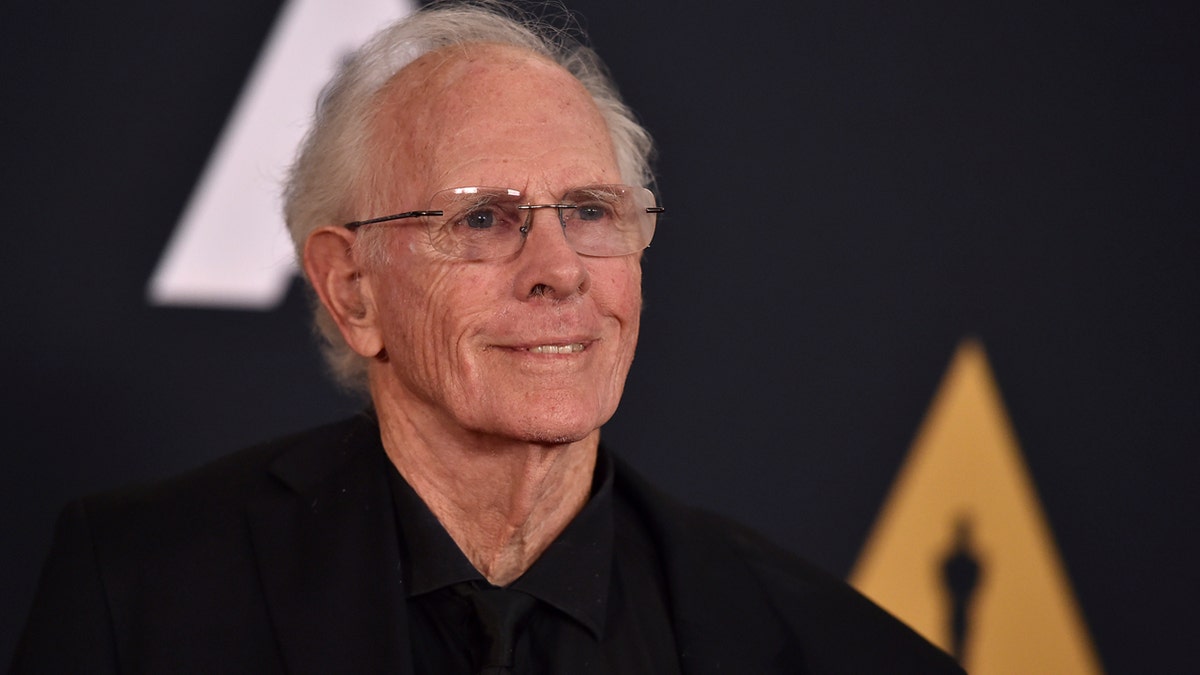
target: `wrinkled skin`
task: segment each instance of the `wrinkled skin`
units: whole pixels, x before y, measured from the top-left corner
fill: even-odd
[[[498,439],[546,444],[578,441],[592,435],[615,411],[634,352],[641,306],[639,254],[605,259],[580,256],[567,245],[552,209],[535,212],[532,230],[519,254],[499,260],[468,262],[450,258],[432,249],[418,221],[405,221],[383,233],[386,263],[371,267],[362,278],[375,321],[358,351],[371,356],[382,350],[387,361],[372,368],[371,385],[376,404],[394,403],[424,436],[489,443]],[[422,207],[436,190],[467,184],[521,189],[531,202],[554,202],[569,188],[586,184],[621,182],[607,127],[587,92],[565,70],[514,48],[490,46],[463,52],[429,54],[401,71],[385,89],[375,128],[379,170],[368,209],[392,212]],[[538,346],[570,347],[569,353],[535,353]]]

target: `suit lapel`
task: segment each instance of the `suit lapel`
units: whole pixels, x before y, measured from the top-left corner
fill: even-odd
[[[288,489],[252,504],[248,512],[256,558],[283,659],[290,673],[361,672],[411,673],[412,665],[393,509],[386,479],[387,461],[379,445],[377,427],[363,417],[328,429],[281,455],[270,468]]]

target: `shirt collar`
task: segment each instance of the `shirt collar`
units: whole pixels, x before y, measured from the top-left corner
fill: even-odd
[[[598,453],[593,479],[592,494],[585,506],[525,573],[509,585],[558,609],[582,624],[598,638],[603,636],[614,551],[613,500],[613,463],[602,447]],[[401,536],[401,555],[408,598],[435,591],[465,581],[485,581],[427,506],[393,466],[388,474]]]

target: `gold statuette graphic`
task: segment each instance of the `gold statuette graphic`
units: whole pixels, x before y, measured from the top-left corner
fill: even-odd
[[[1102,670],[1062,563],[980,343],[969,339],[960,345],[849,579],[854,586],[956,657],[972,675],[1099,674]]]

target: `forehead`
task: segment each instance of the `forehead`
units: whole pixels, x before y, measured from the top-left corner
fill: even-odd
[[[381,92],[372,130],[372,146],[381,151],[381,165],[395,171],[393,184],[426,191],[455,185],[482,184],[525,189],[539,182],[570,181],[572,172],[585,182],[619,179],[607,125],[590,94],[570,73],[541,56],[516,47],[497,45],[452,46],[425,55],[397,73]]]

